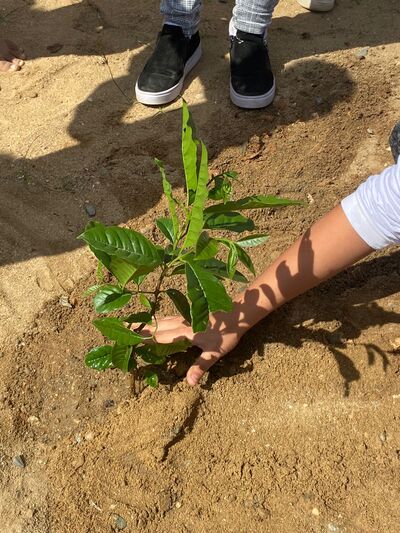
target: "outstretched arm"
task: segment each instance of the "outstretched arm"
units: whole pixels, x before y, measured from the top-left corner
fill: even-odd
[[[291,246],[241,293],[235,298],[233,310],[228,313],[216,313],[210,316],[209,326],[205,332],[193,334],[189,325],[180,317],[174,317],[160,321],[156,336],[158,342],[166,343],[186,337],[204,351],[187,373],[187,379],[190,385],[196,385],[206,370],[237,345],[243,334],[270,313],[288,301],[299,295],[369,254],[372,250],[359,236],[352,227],[343,211],[342,207],[338,206],[313,225],[306,233]]]
[[[400,243],[400,161],[394,166],[386,169],[379,176],[372,176],[338,206],[318,221],[242,292],[234,300],[233,310],[228,313],[215,313],[210,316],[209,325],[205,332],[194,334],[189,325],[181,317],[174,317],[160,321],[156,336],[158,342],[167,343],[183,338],[188,338],[204,351],[187,373],[187,381],[192,385],[197,383],[207,369],[236,346],[243,334],[270,313],[285,303],[315,286],[366,256],[375,249],[382,248],[389,244]]]

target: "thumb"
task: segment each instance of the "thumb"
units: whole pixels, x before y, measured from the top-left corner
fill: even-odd
[[[189,369],[186,376],[189,385],[196,385],[200,380],[208,369],[216,363],[222,356],[220,353],[214,352],[203,352],[200,356],[195,362]]]

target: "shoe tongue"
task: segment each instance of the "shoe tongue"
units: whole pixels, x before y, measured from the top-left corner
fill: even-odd
[[[179,26],[167,24],[164,24],[161,33],[163,35],[176,35],[183,36],[183,31],[181,27]]]
[[[241,30],[237,30],[237,31],[236,35],[238,39],[248,41],[257,42],[255,43],[263,42],[263,35],[261,34],[253,34],[245,32]]]

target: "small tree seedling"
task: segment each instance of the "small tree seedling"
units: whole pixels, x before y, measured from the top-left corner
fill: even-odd
[[[131,229],[90,222],[79,238],[85,241],[98,260],[99,284],[89,288],[87,293],[93,296],[94,310],[101,316],[94,321],[94,325],[110,343],[91,349],[85,359],[86,366],[101,371],[115,367],[125,372],[141,368],[146,383],[153,388],[159,383],[155,365],[163,365],[170,355],[188,350],[190,342],[185,340],[168,344],[157,343],[154,337],[145,339],[141,333],[147,324],[156,324],[159,305],[161,298],[169,298],[178,311],[191,326],[194,332],[205,331],[210,313],[231,310],[232,302],[223,284],[224,278],[244,283],[248,280],[237,268],[239,263],[252,274],[255,274],[253,263],[246,249],[266,242],[267,234],[249,233],[255,229],[254,222],[241,213],[247,210],[290,206],[301,202],[272,196],[255,195],[235,200],[231,199],[232,190],[238,175],[232,171],[209,177],[207,148],[196,135],[193,120],[186,103],[182,102],[182,157],[186,186],[186,200],[181,201],[175,197],[162,162],[155,158],[155,163],[160,170],[163,188],[169,207],[169,217],[156,219],[155,224],[165,239],[165,247],[155,244],[140,233]],[[186,292],[173,288],[171,281],[176,275],[186,279]],[[141,312],[127,314],[121,312],[134,298],[141,307]],[[238,235],[236,239],[217,236],[220,230]],[[101,282],[105,268],[114,281],[110,283]],[[148,275],[155,272],[151,278],[154,284],[149,288]],[[104,316],[113,313],[111,317]]]

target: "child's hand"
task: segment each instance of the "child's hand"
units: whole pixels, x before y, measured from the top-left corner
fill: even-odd
[[[206,331],[198,333],[193,333],[191,326],[181,317],[177,316],[165,318],[159,321],[156,333],[156,340],[160,343],[171,343],[179,340],[186,339],[190,340],[192,344],[200,348],[203,352],[200,356],[190,368],[187,373],[187,380],[190,385],[196,385],[207,370],[220,359],[229,352],[235,348],[239,341],[245,330],[239,327],[238,317],[233,313],[216,313],[210,316],[210,321]],[[147,334],[155,333],[153,328],[145,328],[142,333]]]

